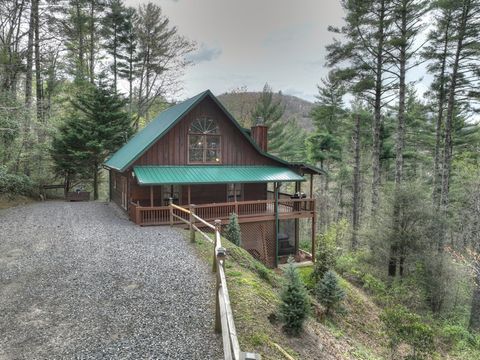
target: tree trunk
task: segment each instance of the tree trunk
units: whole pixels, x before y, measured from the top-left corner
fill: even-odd
[[[89,71],[90,83],[94,85],[94,72],[95,50],[95,10],[96,0],[91,0],[90,17],[90,46],[89,53],[90,51],[89,58]]]
[[[407,35],[407,13],[406,4],[404,4],[401,14],[402,19],[401,22],[401,35],[403,40],[403,44],[400,48],[399,59],[399,65],[400,69],[399,74],[399,104],[397,124],[396,143],[396,157],[395,180],[395,185],[397,192],[401,185],[403,178],[403,163],[404,165],[403,157],[405,130],[405,107],[406,85],[406,64],[407,60],[406,49],[407,43],[406,39]]]
[[[96,162],[94,166],[93,181],[94,199],[94,200],[98,200],[98,165]]]
[[[480,331],[480,263],[476,263],[476,279],[475,286],[472,297],[471,310],[469,324],[469,329],[475,331]]]
[[[401,20],[400,33],[402,41],[402,45],[399,52],[399,105],[397,121],[397,125],[395,149],[396,153],[395,170],[395,191],[393,209],[393,237],[390,249],[390,258],[388,272],[390,276],[395,276],[397,272],[397,249],[403,253],[402,249],[397,246],[397,240],[400,235],[400,206],[398,197],[401,189],[403,178],[403,164],[404,166],[403,156],[405,132],[405,108],[406,86],[407,40],[407,5],[403,1],[401,12]],[[403,270],[404,256],[401,256],[400,261],[399,275],[403,277]]]
[[[374,106],[374,116],[372,128],[372,138],[373,142],[372,147],[372,186],[371,213],[375,218],[379,203],[379,189],[381,180],[380,167],[380,140],[381,118],[382,74],[384,58],[383,53],[384,51],[385,15],[386,17],[385,0],[381,0],[380,17],[378,33],[378,39],[376,65],[375,101]]]
[[[43,111],[43,86],[41,76],[41,67],[40,50],[39,21],[39,17],[38,0],[34,0],[32,3],[32,10],[34,12],[35,22],[34,20],[35,25],[34,34],[35,40],[34,44],[35,54],[35,70],[36,92],[37,121],[44,122]],[[43,129],[41,129],[39,133],[43,133]],[[43,134],[41,134],[41,139],[43,139]],[[34,3],[36,7],[33,7]]]
[[[117,27],[115,23],[114,25],[113,34],[114,38],[113,51],[113,69],[114,81],[113,85],[115,93],[117,92],[117,45],[118,38],[117,35]]]
[[[83,27],[84,25],[82,17],[83,17],[80,1],[75,2],[76,19],[77,23],[76,25],[76,29],[78,32],[77,36],[78,38],[78,65],[76,77],[76,80],[84,80],[85,72],[85,62],[84,58],[85,54],[84,43],[84,36]]]
[[[352,240],[351,244],[352,250],[356,250],[358,246],[359,215],[360,189],[360,116],[356,115],[355,119],[354,138],[354,161],[353,184],[353,196],[352,219],[352,225],[353,229]]]
[[[444,153],[442,179],[441,205],[444,213],[448,210],[449,198],[449,188],[452,154],[453,146],[452,141],[453,121],[455,105],[455,96],[458,78],[459,64],[463,48],[463,43],[465,35],[468,15],[470,10],[470,3],[468,0],[463,8],[459,31],[455,56],[452,68],[452,72],[449,91],[447,114],[445,128],[445,136]]]
[[[132,51],[129,56],[129,72],[128,76],[129,86],[129,113],[130,117],[132,117],[133,111],[133,51]],[[138,129],[139,128],[134,129],[137,131]]]
[[[451,19],[449,18],[446,25],[445,34],[445,39],[441,63],[440,79],[438,99],[438,110],[436,122],[435,137],[434,167],[433,180],[433,200],[438,209],[440,205],[440,200],[442,176],[440,169],[440,153],[442,134],[443,115],[445,99],[445,76],[449,38],[449,27]]]
[[[25,89],[25,104],[27,109],[30,109],[32,102],[32,91],[33,69],[33,43],[35,23],[34,10],[34,3],[38,0],[31,0],[30,17],[29,27],[28,34],[27,57],[26,62]]]

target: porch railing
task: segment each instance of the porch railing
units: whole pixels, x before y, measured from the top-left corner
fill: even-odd
[[[216,219],[227,219],[233,211],[238,215],[239,219],[249,218],[259,216],[274,217],[275,200],[270,199],[266,200],[260,200],[233,202],[204,204],[198,205],[187,205],[182,208],[186,209],[195,208],[195,212],[198,216],[207,221],[212,221]],[[143,225],[165,225],[170,224],[170,206],[153,207],[141,206],[137,203],[131,202],[129,210],[130,217],[136,224]],[[308,216],[315,211],[315,199],[291,199],[283,198],[278,201],[279,205],[278,210],[280,218],[290,215],[309,213]],[[177,209],[175,209],[175,214],[180,217],[185,216]],[[182,223],[179,219],[175,218],[173,223]],[[183,217],[184,221],[189,219]]]
[[[222,338],[224,355],[224,360],[261,360],[260,354],[242,352],[240,348],[232,311],[230,301],[225,272],[226,249],[222,247],[221,240],[221,219],[216,219],[213,225],[203,219],[195,213],[195,209],[190,209],[181,207],[170,202],[169,208],[170,223],[173,224],[175,219],[188,225],[190,229],[190,238],[193,243],[195,240],[195,232],[199,232],[205,239],[213,244],[213,266],[212,270],[216,273],[216,290],[215,295],[216,303],[215,330],[222,334]],[[214,231],[214,240],[199,228],[200,227],[206,227]]]

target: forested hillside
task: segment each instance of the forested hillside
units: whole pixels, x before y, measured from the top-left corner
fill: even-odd
[[[381,333],[388,343],[382,351],[374,351],[376,357],[408,359],[438,358],[479,359],[480,354],[480,23],[480,0],[340,0],[344,14],[344,25],[329,27],[332,41],[325,44],[327,76],[321,79],[312,74],[312,85],[319,84],[315,104],[282,93],[266,84],[261,92],[251,92],[237,83],[238,89],[218,97],[245,127],[260,122],[269,126],[269,152],[288,160],[308,163],[326,171],[314,189],[317,200],[317,264],[301,279],[292,269],[286,276],[288,288],[276,301],[315,299],[314,316],[336,335],[337,325],[353,333],[361,327],[357,320],[366,314],[354,312],[363,304],[379,313],[380,329],[375,328],[375,334]],[[38,199],[39,185],[57,183],[88,188],[98,200],[105,178],[101,163],[158,113],[179,98],[183,70],[190,65],[187,56],[197,45],[182,35],[158,5],[144,2],[137,8],[127,8],[122,0],[1,0],[0,5],[0,195],[23,195]],[[292,342],[301,331],[302,322],[284,325]],[[357,304],[358,293],[352,286],[360,287],[370,298]],[[348,314],[342,313],[342,301],[347,304]],[[289,319],[287,305],[281,320]],[[374,358],[358,353],[356,359]]]
[[[242,89],[238,89],[230,92],[219,95],[218,98],[224,105],[235,117],[239,121],[246,127],[251,126],[253,120],[251,113],[261,96],[261,92],[253,92]],[[273,93],[273,101],[281,101],[284,108],[284,113],[281,119],[286,122],[290,119],[294,119],[301,128],[308,131],[313,129],[313,123],[311,117],[311,111],[314,104],[310,102],[291,95],[287,95],[280,93]]]
[[[181,87],[180,79],[183,70],[188,64],[185,56],[195,48],[195,44],[181,36],[160,7],[152,3],[141,4],[138,8],[127,7],[122,0],[7,0],[0,3],[0,166],[1,192],[35,195],[38,191],[38,186],[47,183],[66,183],[67,189],[73,186],[91,186],[97,199],[99,183],[103,182],[101,168],[104,159],[165,106],[167,96],[170,100]]]

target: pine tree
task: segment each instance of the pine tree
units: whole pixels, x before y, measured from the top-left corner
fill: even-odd
[[[290,119],[285,123],[284,128],[284,142],[279,144],[278,151],[278,155],[283,159],[292,162],[296,161],[301,162],[305,160],[306,156],[306,151],[305,142],[306,134],[305,130],[301,128],[298,124],[295,119]]]
[[[166,91],[174,89],[178,81],[178,72],[182,70],[187,64],[184,58],[186,54],[193,50],[193,44],[178,34],[177,27],[171,26],[169,18],[163,14],[161,7],[149,2],[150,3],[140,5],[135,18],[135,28],[139,61],[137,62],[138,88],[138,112],[140,117],[145,117],[148,122],[149,111],[154,102],[159,98],[165,95]]]
[[[119,59],[117,66],[118,77],[128,80],[129,88],[128,94],[129,110],[130,117],[132,116],[133,110],[133,91],[134,93],[133,84],[135,79],[136,73],[135,67],[138,60],[137,47],[137,35],[135,30],[136,12],[134,8],[127,8],[125,11],[125,27],[124,31],[125,49],[125,54],[121,53],[118,55]],[[138,130],[138,120],[135,124],[137,128],[134,130]]]
[[[285,283],[281,293],[281,302],[279,311],[281,318],[284,323],[284,328],[287,333],[294,335],[298,335],[302,330],[303,324],[310,312],[310,304],[307,292],[298,272],[298,270],[294,267],[292,258],[290,258],[284,274],[285,274]]]
[[[399,193],[403,180],[404,156],[406,124],[406,105],[407,89],[406,76],[408,71],[417,65],[409,63],[420,49],[416,44],[416,38],[419,34],[423,26],[422,18],[426,11],[426,1],[422,0],[393,0],[395,28],[391,41],[394,48],[390,54],[393,62],[398,66],[399,89],[398,96],[399,97],[395,143],[395,191]],[[393,247],[390,251],[389,276],[396,276],[397,257],[398,255]],[[399,230],[400,226],[400,219],[399,208],[394,200],[393,216],[394,228]]]
[[[64,13],[66,16],[65,20],[60,22],[61,25],[58,31],[64,38],[64,43],[68,51],[68,67],[67,71],[74,76],[76,82],[81,82],[85,80],[87,76],[87,62],[86,58],[87,52],[87,45],[88,17],[87,0],[70,0],[67,7],[58,6],[57,8],[60,13],[59,17],[62,18]]]
[[[129,139],[132,133],[130,116],[124,111],[126,101],[110,89],[104,86],[95,86],[79,94],[73,102],[74,110],[67,119],[65,127],[61,128],[59,137],[53,142],[54,152],[53,158],[58,171],[62,171],[67,180],[74,174],[81,173],[93,180],[94,200],[98,199],[99,174],[101,167],[107,156],[116,150]]]
[[[423,52],[422,56],[429,61],[427,68],[429,73],[433,74],[434,78],[431,85],[431,90],[433,94],[435,105],[434,104],[436,114],[435,131],[434,165],[433,174],[433,186],[432,197],[435,204],[440,207],[441,183],[441,151],[443,134],[444,118],[444,112],[447,98],[448,68],[448,60],[451,55],[450,43],[453,41],[451,32],[453,19],[453,6],[441,6],[439,2],[433,4],[433,12],[434,24],[433,28],[428,35],[428,43]]]
[[[64,186],[65,194],[70,191],[71,186],[76,182],[89,179],[89,174],[87,170],[89,167],[89,155],[85,148],[84,130],[82,122],[83,120],[77,113],[73,113],[60,127],[57,133],[52,140],[51,155],[54,165],[53,170],[57,176],[61,176],[64,180]]]
[[[359,96],[366,100],[373,108],[372,137],[372,186],[371,207],[372,215],[376,214],[380,200],[381,166],[380,162],[382,146],[381,139],[382,122],[382,110],[388,103],[394,83],[394,77],[391,73],[393,66],[389,58],[392,20],[392,7],[391,0],[343,0],[342,5],[346,12],[346,25],[341,28],[330,27],[329,30],[344,37],[344,41],[335,40],[333,44],[327,46],[328,53],[327,57],[328,65],[335,68],[336,75],[346,83],[348,92],[355,96]]]
[[[305,143],[304,145],[305,134],[304,130],[300,128],[295,119],[284,120],[284,114],[285,108],[282,102],[282,96],[280,92],[278,95],[281,99],[275,100],[273,91],[269,85],[265,84],[262,92],[258,100],[250,114],[252,123],[256,125],[259,121],[268,127],[268,151],[273,154],[289,161],[302,161],[305,157]]]
[[[454,39],[454,54],[451,60],[451,71],[447,99],[447,110],[445,122],[445,136],[443,158],[441,200],[441,207],[444,212],[447,212],[449,204],[450,176],[453,153],[453,130],[455,117],[463,101],[474,98],[478,98],[478,86],[480,82],[480,74],[478,70],[478,58],[480,54],[480,16],[478,15],[480,11],[480,1],[476,0],[463,0],[461,1],[449,0],[444,3],[449,7],[454,6],[454,16],[455,20],[452,35]]]
[[[225,233],[225,237],[230,241],[236,245],[239,246],[241,245],[241,233],[240,226],[238,221],[238,217],[236,213],[231,213],[228,224],[226,227]]]
[[[317,238],[317,243],[316,260],[312,274],[313,279],[315,283],[321,280],[328,271],[333,269],[336,264],[336,255],[335,242],[334,242],[336,235],[332,237],[332,233],[327,232],[326,234],[319,235]],[[334,224],[332,228],[333,232],[337,231]]]
[[[325,273],[325,274],[320,282],[318,282],[315,289],[315,293],[318,300],[321,304],[325,306],[327,316],[331,310],[338,306],[338,305],[345,297],[345,293],[342,287],[339,285],[338,278],[334,271],[330,270]]]
[[[342,126],[343,118],[346,112],[344,108],[343,98],[346,92],[346,89],[343,82],[336,76],[334,71],[331,71],[326,78],[322,80],[322,85],[317,85],[318,91],[317,100],[311,112],[312,119],[317,129],[321,132],[326,132],[338,135],[342,130]]]
[[[326,79],[322,79],[322,86],[317,86],[318,90],[317,101],[311,112],[311,116],[316,128],[316,132],[310,135],[306,140],[306,154],[309,160],[313,163],[320,163],[320,167],[328,172],[330,163],[341,161],[342,155],[342,138],[344,135],[344,117],[346,113],[343,102],[343,97],[346,91],[343,82],[337,78],[334,71],[331,71]],[[325,189],[328,189],[328,176],[325,176]]]
[[[320,163],[320,168],[323,169],[325,168],[325,163],[332,161],[341,161],[341,152],[342,148],[339,139],[332,134],[328,132],[316,132],[309,136],[306,140],[306,147],[308,160],[313,163]]]
[[[273,92],[270,86],[266,83],[263,88],[261,95],[251,113],[252,121],[253,124],[260,122],[268,127],[268,151],[279,156],[279,147],[285,142],[284,133],[284,127],[285,125],[282,119],[285,109],[280,100],[274,101],[273,96]]]
[[[124,5],[122,0],[110,0],[107,5],[107,10],[103,21],[102,34],[105,41],[105,48],[112,59],[112,63],[110,67],[114,79],[113,86],[114,91],[117,91],[117,85],[119,72],[119,68],[118,64],[120,60],[126,56],[125,51],[129,43],[130,25],[128,12]]]

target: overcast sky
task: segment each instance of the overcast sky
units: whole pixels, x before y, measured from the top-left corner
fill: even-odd
[[[341,25],[343,13],[339,0],[154,0],[150,0],[162,7],[164,13],[178,29],[179,33],[198,43],[198,50],[190,56],[195,64],[187,69],[184,78],[184,88],[181,98],[192,96],[208,88],[216,95],[243,86],[252,91],[261,90],[266,81],[276,90],[312,101],[317,91],[316,85],[328,71],[324,66],[325,46],[331,42],[333,36],[327,30],[328,25]],[[147,1],[139,0],[126,0],[127,5],[136,6]]]

